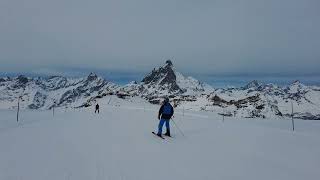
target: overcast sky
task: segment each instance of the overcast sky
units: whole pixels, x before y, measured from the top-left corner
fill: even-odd
[[[260,73],[307,74],[318,73],[320,65],[320,0],[314,0],[199,0],[105,0],[0,0],[0,72],[31,72],[52,73],[77,69],[86,70],[138,72],[146,72],[156,66],[163,64],[166,59],[172,59],[175,66],[181,71],[186,73],[225,74],[255,74]]]

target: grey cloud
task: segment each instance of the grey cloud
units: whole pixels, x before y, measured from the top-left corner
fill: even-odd
[[[1,0],[0,5],[0,71],[34,71],[46,69],[51,72],[60,67],[99,69],[127,71],[147,71],[155,66],[160,65],[168,58],[172,59],[177,67],[183,71],[193,73],[316,73],[320,64],[320,41],[319,0],[252,0],[232,1],[226,0],[214,1],[168,0],[156,1],[144,0],[140,1],[64,0]]]

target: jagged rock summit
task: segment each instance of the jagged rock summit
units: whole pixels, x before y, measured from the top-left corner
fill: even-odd
[[[262,83],[256,80],[254,80],[248,83],[248,84],[243,87],[243,89],[257,89],[264,84],[262,84]]]
[[[130,84],[123,88],[131,93],[145,97],[158,97],[170,95],[191,95],[200,94],[213,89],[210,86],[195,79],[191,77],[186,77],[180,73],[176,71],[176,70],[171,60],[167,60],[164,65],[158,68],[154,68],[149,74],[147,74],[139,84]]]
[[[161,67],[157,69],[153,69],[152,72],[143,78],[142,83],[149,86],[154,87],[160,90],[168,90],[168,93],[171,94],[183,93],[183,90],[178,86],[177,81],[177,77],[174,70],[173,64],[171,60],[167,60],[164,66]]]

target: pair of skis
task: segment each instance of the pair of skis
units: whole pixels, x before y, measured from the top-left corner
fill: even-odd
[[[153,132],[151,133],[158,137],[164,140],[166,139],[162,136],[159,136],[157,133]],[[170,137],[169,135],[168,137]]]

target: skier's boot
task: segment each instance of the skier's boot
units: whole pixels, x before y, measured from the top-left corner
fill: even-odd
[[[161,138],[163,138],[161,134],[155,134]]]
[[[167,129],[166,133],[163,135],[170,137],[171,137],[170,133],[170,129]]]

